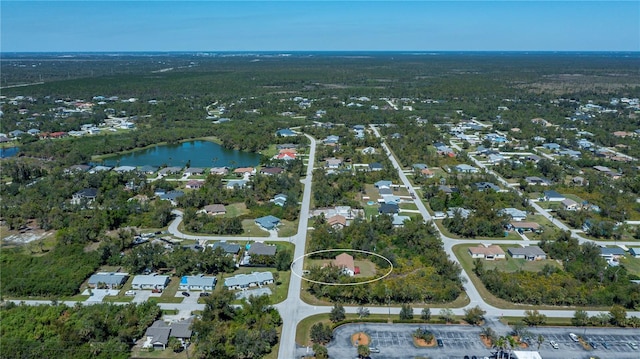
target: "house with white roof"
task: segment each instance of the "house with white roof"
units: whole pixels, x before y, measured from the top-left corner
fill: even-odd
[[[135,276],[132,282],[132,289],[152,290],[155,289],[163,290],[169,284],[170,280],[169,276],[163,275],[152,274],[150,275],[139,275]]]
[[[229,290],[244,290],[248,288],[253,287],[259,286],[260,287],[264,285],[273,284],[274,282],[273,274],[270,272],[253,272],[250,274],[239,274],[233,277],[225,278],[224,286]]]
[[[205,276],[202,274],[191,276],[183,276],[181,279],[179,288],[182,290],[189,290],[212,291],[215,287],[217,279],[215,276]]]

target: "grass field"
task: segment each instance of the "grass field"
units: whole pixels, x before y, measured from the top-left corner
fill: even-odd
[[[233,203],[225,206],[226,212],[225,217],[230,218],[238,217],[238,216],[249,213],[244,203]]]
[[[620,257],[620,262],[627,270],[629,274],[634,274],[638,276],[640,276],[640,258],[634,258],[629,255],[625,255],[625,257],[621,258]]]

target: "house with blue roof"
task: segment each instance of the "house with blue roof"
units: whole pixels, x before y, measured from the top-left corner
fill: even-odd
[[[276,229],[277,227],[280,223],[280,219],[276,217],[271,215],[266,215],[268,216],[261,217],[256,219],[255,222],[257,224],[264,229],[269,230]]]
[[[270,200],[270,203],[271,202],[278,206],[283,207],[286,203],[287,199],[287,195],[285,194],[276,194],[273,199]]]
[[[212,291],[215,287],[217,279],[215,276],[205,276],[202,274],[191,276],[183,276],[181,279],[179,288],[182,290],[191,290]]]
[[[277,136],[286,137],[293,137],[298,135],[290,129],[289,128],[285,128],[285,129],[278,130],[276,133]]]

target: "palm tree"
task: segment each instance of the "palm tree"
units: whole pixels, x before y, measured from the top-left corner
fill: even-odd
[[[539,334],[537,338],[537,345],[538,343],[537,350],[538,350],[545,340],[545,337],[541,334]]]
[[[504,350],[506,347],[506,338],[503,336],[501,336],[495,341],[494,346],[500,350],[500,358],[504,357],[503,356]]]
[[[511,354],[513,350],[513,349],[517,348],[518,344],[514,337],[509,335],[506,338],[509,349],[509,356],[507,357],[511,358]]]

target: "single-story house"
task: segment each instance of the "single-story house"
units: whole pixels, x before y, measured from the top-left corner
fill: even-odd
[[[563,195],[562,195],[556,191],[552,190],[547,190],[549,191],[544,191],[544,199],[547,201],[560,202],[566,199],[567,198]]]
[[[201,274],[200,275],[190,276],[183,276],[181,279],[179,289],[182,290],[195,290],[212,291],[215,287],[217,279],[215,276],[205,276]]]
[[[290,129],[289,128],[285,128],[285,129],[278,130],[276,133],[277,136],[286,137],[290,137],[297,136],[297,134]]]
[[[113,170],[118,173],[122,173],[131,172],[137,170],[137,168],[133,166],[118,166],[120,167],[115,167]]]
[[[375,162],[377,163],[373,163],[369,164],[369,170],[372,171],[379,171],[383,170],[383,165],[379,163]]]
[[[542,145],[545,149],[555,151],[560,149],[560,145],[555,143],[546,143]]]
[[[328,135],[323,141],[324,144],[329,145],[336,145],[339,141],[339,136],[335,135]]]
[[[286,204],[287,199],[287,195],[285,194],[276,194],[273,199],[270,200],[270,202],[272,202],[276,205],[282,207]]]
[[[392,204],[384,203],[380,205],[379,210],[379,214],[397,214],[399,211],[399,206],[396,204]]]
[[[496,192],[500,190],[500,187],[490,182],[477,182],[472,184],[473,187],[477,190],[481,192],[488,190],[492,190]]]
[[[508,252],[512,258],[517,259],[525,259],[530,261],[537,260],[543,260],[547,258],[547,256],[545,252],[537,246],[528,246],[524,247],[516,247],[508,248]]]
[[[149,275],[139,275],[135,276],[132,282],[132,289],[159,289],[163,290],[169,284],[170,280],[169,276],[163,275],[151,274]]]
[[[341,215],[334,215],[326,220],[328,225],[335,229],[339,229],[343,228],[347,225],[347,221],[345,217]]]
[[[476,168],[467,164],[458,164],[460,165],[456,165],[454,168],[457,172],[464,173],[476,173],[480,171]]]
[[[580,205],[575,201],[571,199],[567,198],[561,201],[561,203],[565,210],[574,211],[578,210],[580,207]]]
[[[465,208],[457,207],[452,207],[447,210],[447,216],[451,218],[455,217],[456,214],[459,214],[461,218],[465,219],[469,217],[471,214],[471,210]]]
[[[273,157],[274,159],[287,161],[296,159],[297,158],[297,154],[293,152],[280,152],[280,153],[276,155]]]
[[[640,247],[631,247],[630,249],[629,247],[629,252],[632,257],[636,258],[640,258]]]
[[[326,163],[325,167],[331,169],[337,169],[342,164],[343,160],[338,158],[328,158],[330,159],[326,159]]]
[[[233,277],[225,278],[224,286],[230,290],[234,290],[245,289],[250,287],[261,286],[270,284],[274,283],[273,273],[269,272],[254,272],[250,274],[239,274]]]
[[[504,214],[509,216],[513,219],[512,220],[520,222],[521,221],[525,220],[527,216],[527,212],[525,211],[514,208],[505,208],[498,211],[498,214]]]
[[[225,188],[228,189],[234,189],[243,188],[247,185],[248,181],[246,180],[229,180],[226,184]]]
[[[81,165],[73,165],[66,169],[65,172],[66,173],[81,172],[86,172],[90,170],[92,166],[88,165],[84,165],[80,164]]]
[[[154,166],[149,165],[145,165],[141,167],[140,167],[139,171],[146,174],[152,174],[158,171],[158,168]]]
[[[257,224],[261,227],[267,230],[271,230],[276,228],[280,223],[280,219],[276,217],[271,215],[266,215],[268,216],[261,217],[256,219],[255,222]]]
[[[468,252],[472,258],[482,258],[488,260],[505,259],[505,253],[503,249],[499,246],[494,244],[495,245],[486,245],[480,244],[477,246],[468,248]]]
[[[184,196],[184,192],[179,190],[173,190],[161,195],[158,197],[162,200],[166,200],[170,201],[173,205],[177,205],[177,199],[183,196]]]
[[[396,214],[394,214],[392,218],[392,225],[395,227],[402,227],[404,226],[404,222],[411,220],[412,219],[408,216],[404,216]]]
[[[432,178],[436,175],[435,174],[432,170],[425,168],[420,171],[421,175],[425,177],[426,178]]]
[[[356,274],[356,270],[354,262],[354,258],[350,255],[346,253],[341,253],[343,254],[338,255],[333,262],[333,265],[341,269],[343,274],[350,276],[354,276]]]
[[[267,245],[261,242],[256,242],[251,244],[247,253],[250,255],[257,255],[274,256],[276,253],[276,246],[274,245]]]
[[[378,181],[374,184],[375,188],[390,188],[392,184],[392,181],[385,180],[382,180]]]
[[[601,253],[601,257],[606,258],[604,259],[610,260],[617,259],[624,256],[625,252],[622,248],[618,247],[601,247],[600,249]]]
[[[205,206],[204,207],[203,209],[206,214],[211,215],[222,215],[226,214],[226,209],[224,205],[222,204],[213,204]]]
[[[194,167],[190,167],[186,169],[185,168],[184,175],[201,175],[204,173],[204,169],[202,168]]]
[[[191,180],[186,183],[186,188],[189,189],[199,189],[203,187],[204,185],[204,181],[198,180]]]
[[[237,255],[240,251],[240,246],[239,244],[229,243],[225,241],[217,241],[210,245],[214,251],[218,248],[221,248],[224,253],[227,254]]]
[[[178,167],[175,166],[171,167],[166,167],[159,170],[158,173],[161,176],[166,176],[170,174],[174,174],[178,173],[182,171],[182,167]]]
[[[421,170],[428,169],[428,166],[426,164],[420,163],[415,163],[417,164],[413,164],[412,166],[414,169]]]
[[[547,186],[551,185],[551,181],[547,180],[547,179],[535,176],[528,176],[526,177],[525,178],[525,182],[529,185],[534,185]]]
[[[242,176],[247,175],[253,175],[256,173],[256,169],[252,167],[242,167],[234,170],[234,174]]]
[[[88,285],[93,288],[104,288],[115,289],[121,287],[127,280],[129,276],[128,273],[102,272],[98,272],[90,277],[88,281]]]
[[[375,154],[375,152],[376,152],[374,147],[367,147],[363,149],[360,151],[364,154],[370,155],[371,154]]]
[[[169,325],[161,320],[157,320],[149,327],[147,329],[145,333],[145,341],[142,346],[144,348],[151,348],[164,350],[167,347],[170,337],[174,337],[180,340],[183,344],[191,338],[192,332],[190,328],[194,317],[191,317],[184,320],[174,322]]]
[[[263,167],[265,168],[261,168],[260,173],[264,175],[275,175],[280,174],[284,172],[284,169],[279,167]]]
[[[79,204],[83,201],[91,202],[92,201],[97,197],[97,192],[99,191],[95,188],[87,188],[79,191],[73,194],[71,201],[72,204]]]
[[[511,221],[508,226],[511,229],[521,232],[529,231],[534,232],[541,231],[541,225],[535,222],[525,222]]]
[[[224,175],[228,174],[228,170],[229,171],[227,167],[214,167],[210,169],[210,174],[215,175]]]

